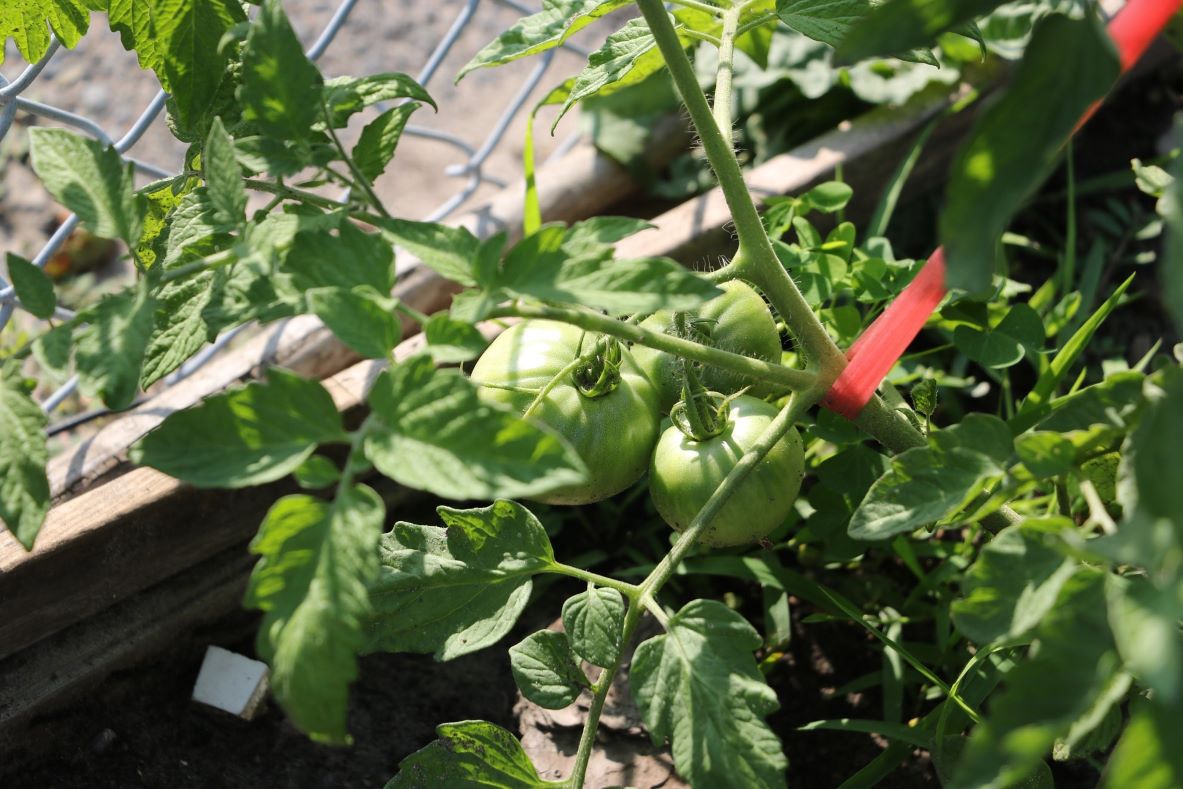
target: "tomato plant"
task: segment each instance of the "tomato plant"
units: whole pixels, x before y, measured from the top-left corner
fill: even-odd
[[[371,186],[392,160],[408,117],[434,98],[406,74],[324,78],[304,53],[279,0],[250,9],[231,0],[153,2],[134,20],[127,4],[107,4],[108,22],[171,92],[172,131],[191,147],[184,173],[140,187],[115,149],[59,129],[32,130],[31,161],[49,191],[98,236],[123,240],[136,267],[136,281],[14,351],[0,374],[0,518],[21,543],[31,548],[49,507],[43,413],[29,393],[25,372],[76,373],[83,391],[117,410],[231,327],[313,313],[354,353],[386,363],[366,395],[367,417],[347,426],[325,387],[282,369],[171,416],[132,447],[131,459],[203,488],[238,488],[287,478],[328,493],[284,495],[261,523],[245,604],[262,614],[256,651],[271,664],[273,696],[299,728],[321,742],[348,744],[347,703],[362,655],[378,651],[430,653],[443,662],[494,645],[515,629],[541,575],[578,589],[560,607],[563,629],[530,633],[509,649],[514,679],[527,701],[556,710],[589,699],[573,767],[559,784],[542,780],[513,734],[480,720],[441,724],[439,740],[406,757],[389,786],[583,786],[613,679],[627,666],[628,690],[652,739],[669,744],[677,772],[696,787],[780,787],[788,782],[787,748],[829,731],[886,742],[844,784],[872,787],[919,749],[946,787],[1046,786],[1055,769],[1111,788],[1183,786],[1183,501],[1176,454],[1183,443],[1183,352],[1165,317],[1183,318],[1183,187],[1176,155],[1091,180],[1089,195],[1129,181],[1155,199],[1078,207],[1082,194],[1064,144],[1181,4],[1173,0],[1132,0],[1107,28],[1094,3],[775,0],[551,0],[478,52],[461,74],[544,52],[622,8],[640,11],[590,55],[587,67],[541,102],[567,109],[657,80],[680,100],[730,213],[736,253],[712,271],[694,272],[667,258],[618,259],[616,243],[650,226],[628,216],[544,224],[530,178],[521,240],[391,216]],[[926,137],[904,159],[863,231],[845,216],[852,189],[838,180],[761,205],[747,184],[731,134],[744,71],[754,80],[792,42],[814,54],[792,68],[853,85],[854,60],[880,56],[859,79],[1021,52],[999,97],[982,106],[973,91],[948,110],[978,112],[951,166],[938,221],[923,237],[928,263],[895,254],[890,220]],[[819,623],[854,631],[875,668],[843,685],[882,709],[778,725],[775,680],[802,667],[784,652]],[[656,442],[648,482],[658,511],[679,531],[671,546],[628,517],[618,533],[637,538],[561,561],[544,522],[516,499],[571,504],[613,497],[642,477]],[[396,248],[459,286],[448,312],[429,317],[392,298]],[[30,49],[29,20],[72,44],[94,2],[31,0],[18,20],[0,13],[0,33]],[[437,525],[395,519],[369,482],[377,476],[472,507],[439,506]],[[1015,218],[1060,161],[1067,161],[1065,196],[1050,196],[1065,222]],[[53,290],[34,264],[9,261],[16,292],[40,314],[54,314]],[[1105,337],[1136,295],[1153,328]],[[422,325],[426,350],[399,361],[402,318]],[[365,124],[352,150],[341,140],[353,117],[393,101]],[[735,584],[727,605],[699,592],[713,576]],[[477,324],[519,319],[486,349]],[[680,396],[669,427],[658,441],[659,408]],[[341,203],[314,190],[327,183],[347,192]],[[1133,272],[1162,280],[1135,291]],[[652,618],[657,635],[640,640],[642,618]],[[443,365],[476,361],[469,375]],[[904,353],[922,329],[925,346]]]
[[[610,338],[601,341],[568,324],[542,320],[518,323],[496,338],[473,367],[470,377],[479,386],[482,399],[505,405],[548,426],[568,441],[589,469],[585,482],[551,491],[538,497],[540,501],[557,504],[583,504],[598,501],[621,492],[642,477],[657,438],[658,408],[653,386],[619,342]]]

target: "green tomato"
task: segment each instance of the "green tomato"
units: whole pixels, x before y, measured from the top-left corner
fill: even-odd
[[[731,280],[721,285],[722,294],[702,305],[687,316],[690,321],[701,320],[704,331],[709,332],[710,342],[716,348],[770,362],[780,362],[782,352],[781,341],[774,321],[763,299],[750,285],[738,280]],[[681,360],[673,355],[642,346],[637,346],[632,350],[637,362],[657,387],[663,411],[667,412],[681,396],[682,377]],[[708,366],[701,372],[702,383],[709,390],[730,394],[754,384],[756,393],[764,393],[757,381],[728,370]],[[674,312],[662,310],[641,322],[642,327],[671,335],[676,333]]]
[[[562,435],[573,447],[589,469],[589,478],[582,484],[564,487],[535,499],[550,504],[584,504],[608,498],[635,483],[645,472],[660,426],[656,393],[627,350],[621,349],[619,382],[604,394],[587,396],[569,373],[543,399],[531,416]],[[489,402],[504,404],[521,414],[531,405],[537,393],[574,360],[594,347],[597,337],[565,323],[537,320],[515,324],[493,341],[474,366],[470,379],[479,385],[479,397]]]
[[[727,424],[721,434],[702,441],[694,441],[675,426],[668,427],[660,437],[652,459],[649,482],[651,497],[662,518],[677,531],[684,531],[740,459],[755,443],[777,414],[775,407],[754,397],[742,395],[731,401]],[[796,430],[791,428],[733,493],[711,524],[703,533],[700,542],[713,547],[726,547],[755,543],[772,533],[789,515],[800,488],[803,472],[802,442]]]

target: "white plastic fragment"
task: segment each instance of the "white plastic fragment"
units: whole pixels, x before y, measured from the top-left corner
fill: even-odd
[[[193,690],[192,697],[194,701],[219,709],[248,720],[254,716],[267,690],[269,670],[266,664],[215,646],[209,646],[207,650]]]

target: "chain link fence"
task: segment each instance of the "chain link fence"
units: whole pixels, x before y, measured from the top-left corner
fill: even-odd
[[[504,188],[506,181],[488,172],[488,162],[495,152],[504,147],[512,124],[529,106],[530,98],[550,69],[559,50],[553,50],[535,61],[532,68],[512,93],[490,127],[479,123],[465,135],[424,125],[408,124],[403,135],[441,143],[446,154],[439,157],[439,172],[458,183],[449,196],[421,219],[437,222],[451,217],[485,184]],[[37,119],[69,127],[115,148],[140,173],[151,179],[172,177],[178,173],[135,157],[136,147],[152,127],[165,124],[166,93],[159,91],[122,135],[114,138],[99,122],[73,108],[37,101],[25,95],[42,77],[51,61],[72,56],[55,38],[44,57],[11,80],[0,74],[0,143],[21,129],[13,123],[19,110]],[[437,14],[455,11],[455,15],[414,76],[429,92],[440,79],[441,66],[463,36],[484,15],[505,8],[522,17],[538,10],[516,0],[455,0],[437,5],[428,0],[413,3],[411,13]],[[361,4],[360,0],[342,0],[307,51],[309,58],[317,62],[337,41],[351,16]],[[165,380],[167,387],[193,374],[225,348],[246,326],[225,332]],[[77,215],[69,215],[31,260],[42,270],[80,225]],[[22,306],[11,284],[0,275],[0,332],[7,326]],[[58,409],[78,389],[76,375],[41,400],[41,406],[48,413]],[[587,52],[569,41],[561,49],[586,59]],[[76,313],[59,305],[53,318],[71,320]],[[572,135],[550,155],[561,156],[578,138]],[[51,422],[50,433],[68,426],[73,420]],[[96,13],[91,32],[103,22]],[[387,108],[377,104],[377,112]]]

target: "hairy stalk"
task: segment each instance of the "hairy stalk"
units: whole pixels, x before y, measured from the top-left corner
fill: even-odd
[[[640,587],[632,584],[566,564],[556,562],[551,566],[550,571],[559,574],[586,581],[602,587],[614,589],[629,599],[639,598]]]
[[[661,0],[638,0],[638,5],[650,28],[701,141],[705,153],[715,173],[731,213],[739,241],[740,253],[732,264],[744,276],[763,290],[794,333],[821,374],[830,378],[835,377],[845,365],[845,358],[826,332],[777,258],[749,192],[728,136],[722,132],[699,84],[693,67],[682,48],[681,43]]]
[[[322,107],[325,119],[325,127],[341,157],[348,167],[356,182],[366,196],[371,205],[385,218],[391,218],[382,202],[373,189],[365,175],[360,171],[353,159],[345,149],[333,127],[331,116],[327,102],[322,99]]]
[[[494,309],[489,318],[506,317],[537,318],[562,321],[584,329],[642,345],[779,385],[793,391],[808,389],[815,385],[817,377],[809,372],[790,368],[699,344],[690,340],[643,328],[590,310],[518,303]]]
[[[713,97],[713,113],[717,127],[728,142],[733,145],[732,105],[734,60],[735,43],[741,10],[740,6],[734,6],[725,10],[722,16],[722,27],[718,55],[718,63],[715,87]]]

